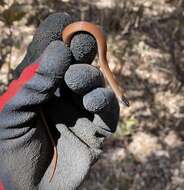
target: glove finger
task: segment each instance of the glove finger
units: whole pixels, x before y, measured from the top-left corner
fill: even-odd
[[[69,66],[72,64],[72,55],[70,49],[62,42],[58,40],[59,41],[54,41],[50,43],[50,44],[46,49],[41,57],[40,66],[36,73],[38,73],[42,75],[48,76],[52,78],[60,78],[59,80],[64,78],[64,75]]]
[[[85,63],[90,64],[94,59],[97,52],[97,45],[96,41],[94,37],[87,33],[81,32],[82,33],[77,33],[72,39],[70,44],[70,48],[72,52],[74,59],[75,57],[76,62],[81,63]]]
[[[70,50],[60,41],[54,41],[47,47],[40,59],[39,58],[36,62],[29,66],[23,71],[18,80],[14,80],[10,85],[7,91],[0,98],[0,111],[5,111],[5,113],[9,113],[15,110],[20,112],[22,108],[25,111],[22,113],[26,119],[20,121],[19,117],[17,115],[17,122],[25,122],[31,118],[33,114],[29,116],[28,112],[32,110],[33,106],[39,105],[49,99],[53,94],[59,83],[62,79],[65,72],[69,66],[72,62],[72,56]],[[5,127],[10,122],[4,123]],[[18,114],[18,112],[15,113]]]
[[[83,95],[98,87],[102,87],[105,85],[105,81],[103,75],[100,71],[100,70],[93,66],[85,64],[74,64],[76,65],[71,65],[67,71],[66,72],[64,78],[66,85],[75,93],[81,95]]]
[[[64,13],[56,13],[49,16],[40,24],[35,33],[32,41],[29,46],[26,54],[22,62],[18,65],[13,74],[14,79],[15,78],[18,78],[25,67],[32,63],[41,56],[45,49],[52,41],[61,40],[61,34],[66,25],[70,24],[72,21],[71,17],[68,14]]]
[[[105,88],[98,88],[90,92],[83,97],[83,104],[86,110],[87,110],[90,112],[95,114],[95,115],[93,122],[98,126],[102,126],[100,127],[108,131],[113,132],[116,130],[117,123],[119,118],[119,106],[118,101],[115,95],[112,91],[112,90]]]

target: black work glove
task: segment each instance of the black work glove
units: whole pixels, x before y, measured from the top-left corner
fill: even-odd
[[[4,186],[5,190],[54,190],[58,189],[65,190],[69,190],[76,189],[82,182],[89,171],[91,166],[97,159],[101,152],[101,146],[105,138],[115,131],[119,115],[119,107],[118,102],[113,92],[109,89],[104,88],[104,79],[101,72],[96,68],[90,65],[96,53],[96,43],[93,37],[88,34],[76,34],[72,40],[70,48],[68,47],[60,40],[62,32],[65,26],[72,22],[68,14],[57,13],[50,16],[39,26],[29,47],[26,55],[23,61],[16,69],[14,73],[15,80],[11,83],[8,90],[0,98],[0,181]],[[57,168],[50,183],[49,180],[52,170],[53,148],[45,126],[40,114],[41,108],[57,145],[58,155]]]

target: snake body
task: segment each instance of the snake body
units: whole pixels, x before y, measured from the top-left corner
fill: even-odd
[[[118,84],[109,67],[107,59],[107,45],[105,37],[101,29],[94,24],[89,22],[83,21],[79,21],[70,24],[65,28],[62,34],[62,38],[65,43],[68,44],[69,44],[72,38],[77,32],[81,32],[82,31],[90,33],[96,39],[97,43],[99,59],[99,64],[101,69],[103,73],[107,79],[110,85],[117,97],[120,102],[126,104],[124,105],[129,106],[129,102],[128,101],[125,97],[124,94],[124,90],[121,88],[119,88]]]
[[[129,102],[128,101],[124,95],[124,90],[121,88],[119,88],[118,84],[113,75],[109,67],[107,59],[107,45],[105,37],[101,29],[94,24],[89,22],[83,21],[79,21],[70,24],[66,26],[62,34],[62,38],[65,43],[69,45],[73,36],[78,32],[82,32],[81,31],[90,33],[96,39],[97,43],[99,59],[99,64],[101,69],[103,73],[107,79],[110,85],[117,97],[119,101],[127,106],[129,106]],[[54,153],[52,161],[53,168],[52,169],[52,173],[49,181],[51,181],[54,175],[56,168],[58,155],[56,146],[52,135],[50,131],[42,110],[41,112],[41,116],[43,121],[46,126],[47,131],[51,142],[53,147],[54,147]]]

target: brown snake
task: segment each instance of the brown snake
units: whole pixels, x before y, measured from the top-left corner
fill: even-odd
[[[110,69],[108,65],[107,56],[107,45],[105,37],[103,33],[100,28],[96,26],[96,25],[89,22],[83,21],[79,21],[68,25],[64,30],[62,34],[63,41],[67,44],[69,44],[71,40],[75,33],[82,31],[90,33],[92,35],[93,35],[97,42],[98,51],[99,59],[99,64],[101,69],[103,73],[107,79],[110,85],[117,97],[119,101],[123,103],[127,106],[129,106],[129,102],[128,101],[125,97],[122,88],[120,89]]]
[[[94,24],[87,22],[83,21],[79,21],[70,24],[66,26],[62,34],[62,38],[65,43],[69,45],[70,42],[75,33],[80,32],[87,32],[91,34],[96,39],[97,43],[99,59],[99,64],[103,74],[104,74],[113,90],[119,101],[127,106],[129,106],[129,102],[128,101],[124,95],[124,90],[121,88],[119,88],[118,84],[113,75],[108,65],[107,56],[107,45],[105,37],[101,29]],[[54,155],[52,160],[53,164],[52,174],[49,181],[51,181],[54,175],[56,168],[58,155],[56,146],[53,138],[46,121],[42,111],[41,116],[45,125],[46,125],[47,131],[52,144],[54,148]]]

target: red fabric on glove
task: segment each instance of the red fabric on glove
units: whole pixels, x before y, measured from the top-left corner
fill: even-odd
[[[35,63],[35,64],[30,65],[24,69],[24,70],[19,78],[19,79],[13,81],[9,86],[8,90],[1,96],[0,97],[0,112],[1,112],[7,103],[19,92],[24,85],[25,84],[34,77],[35,74],[39,67],[39,63]],[[1,190],[1,187],[0,189]]]
[[[1,181],[0,179],[0,190],[5,190],[2,182]]]

